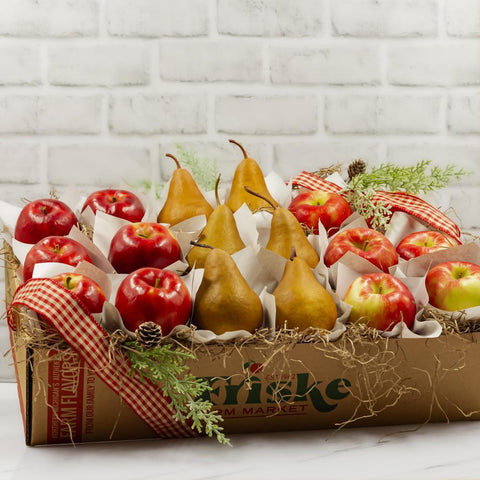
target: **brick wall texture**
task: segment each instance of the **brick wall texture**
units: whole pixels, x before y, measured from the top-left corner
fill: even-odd
[[[465,231],[480,229],[480,210],[468,208],[480,202],[480,0],[230,0],[0,0],[0,199],[16,203],[48,193],[52,184],[60,189],[74,182],[79,186],[114,185],[124,180],[151,179],[159,183],[167,179],[172,167],[164,156],[177,142],[194,149],[202,156],[215,157],[225,182],[232,177],[239,152],[226,141],[231,137],[246,143],[266,172],[274,169],[286,178],[303,169],[311,170],[360,157],[373,165],[388,161],[407,166],[427,158],[440,165],[454,163],[474,173],[456,186],[448,189],[439,197]],[[0,362],[0,378],[10,377],[11,369]]]

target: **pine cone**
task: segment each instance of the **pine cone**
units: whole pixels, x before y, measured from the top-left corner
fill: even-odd
[[[149,321],[150,322],[145,322],[140,325],[135,332],[136,338],[140,345],[146,348],[153,348],[159,345],[162,335],[161,326],[153,322]]]
[[[366,170],[366,165],[364,161],[360,159],[354,161],[348,166],[348,170],[347,170],[349,178],[349,182],[355,176],[364,173]]]

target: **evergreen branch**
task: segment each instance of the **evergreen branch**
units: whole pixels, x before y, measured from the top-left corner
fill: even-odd
[[[183,423],[188,420],[192,420],[192,427],[199,432],[204,431],[208,437],[216,436],[219,443],[230,445],[230,441],[223,432],[223,428],[219,425],[224,419],[213,410],[213,404],[209,401],[202,398],[203,394],[213,389],[206,380],[196,377],[189,373],[184,361],[195,358],[192,354],[173,347],[169,345],[161,345],[155,348],[147,349],[138,346],[137,342],[126,342],[125,347],[131,366],[131,375],[138,374],[142,380],[148,379],[158,385],[164,395],[170,399],[172,408],[174,412],[174,419]]]
[[[457,181],[463,176],[471,173],[450,164],[445,167],[431,166],[431,161],[423,160],[413,166],[407,167],[401,167],[391,164],[382,164],[366,172],[358,174],[352,177],[347,187],[343,191],[352,208],[368,220],[371,228],[382,231],[386,230],[392,213],[391,207],[383,202],[372,203],[372,198],[376,190],[395,191],[403,191],[413,194],[426,193],[443,188],[453,181]]]
[[[350,204],[352,209],[364,217],[370,224],[370,228],[385,232],[387,230],[389,221],[392,214],[390,206],[383,202],[373,203],[372,198],[375,192],[372,188],[365,191],[361,190],[354,190],[346,189],[344,191],[346,195],[346,199]]]
[[[175,144],[178,158],[181,164],[189,168],[197,183],[206,190],[213,190],[218,176],[218,168],[216,159],[199,158],[194,150],[186,148],[186,147],[180,144]]]
[[[431,160],[423,160],[413,166],[407,167],[401,167],[391,164],[383,164],[364,173],[359,174],[353,177],[349,183],[349,187],[355,190],[366,190],[370,188],[376,190],[399,191],[403,191],[414,194],[425,193],[443,188],[454,180],[458,180],[463,176],[471,173],[450,164],[443,168],[436,166],[431,167]]]

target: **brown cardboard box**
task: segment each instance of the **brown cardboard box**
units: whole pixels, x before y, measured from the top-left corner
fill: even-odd
[[[224,417],[224,425],[226,433],[334,428],[344,425],[356,426],[415,423],[465,419],[480,420],[480,356],[479,333],[462,335],[446,335],[433,339],[379,339],[374,343],[362,342],[355,346],[355,354],[342,359],[336,350],[322,344],[302,343],[235,345],[211,345],[197,349],[197,359],[188,365],[194,375],[207,378],[213,388],[208,397]],[[25,426],[27,445],[151,438],[156,435],[132,410],[92,372],[71,348],[58,351],[34,347],[13,331],[12,339],[21,408]],[[11,299],[17,285],[12,271],[7,269],[7,303]]]

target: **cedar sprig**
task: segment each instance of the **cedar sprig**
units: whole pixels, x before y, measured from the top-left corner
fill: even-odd
[[[355,190],[366,190],[370,189],[392,191],[402,191],[414,194],[426,193],[443,188],[453,181],[458,180],[463,176],[470,173],[451,164],[444,167],[431,166],[431,160],[422,160],[415,165],[407,167],[401,167],[390,163],[382,164],[364,173],[354,176],[349,183],[349,187]]]
[[[371,228],[379,231],[384,232],[388,229],[388,225],[391,215],[392,215],[391,206],[381,201],[373,202],[371,198],[375,195],[375,190],[371,189],[365,190],[345,190],[345,199],[350,203],[352,210],[356,212],[368,220]]]
[[[413,194],[426,193],[443,188],[453,181],[458,180],[463,176],[471,173],[450,164],[445,167],[431,166],[431,160],[423,160],[415,165],[408,167],[402,167],[387,163],[358,174],[349,179],[348,185],[343,191],[352,208],[368,220],[372,228],[382,231],[386,231],[392,213],[390,206],[383,202],[372,203],[372,199],[376,190],[393,191],[401,191]]]
[[[175,146],[178,159],[183,167],[188,167],[199,186],[208,191],[214,189],[216,180],[218,176],[218,168],[216,159],[202,158],[198,157],[195,151],[177,143]]]
[[[223,432],[223,428],[219,425],[224,419],[213,410],[213,404],[209,401],[202,398],[202,394],[213,389],[206,380],[192,376],[184,362],[195,358],[191,353],[169,345],[161,345],[154,348],[143,348],[136,342],[125,342],[125,347],[131,366],[131,375],[138,374],[142,380],[149,379],[161,388],[162,394],[170,399],[175,419],[183,423],[190,419],[194,429],[201,433],[203,430],[208,437],[216,436],[219,443],[230,445],[230,441]]]

